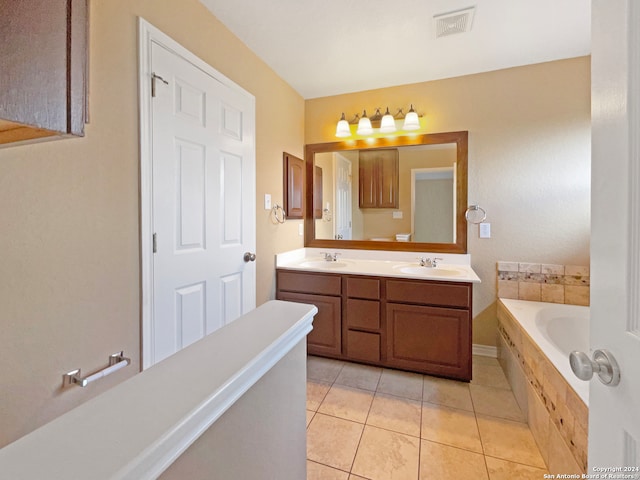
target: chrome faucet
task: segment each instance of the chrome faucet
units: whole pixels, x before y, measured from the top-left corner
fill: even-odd
[[[437,262],[444,259],[440,258],[433,258],[421,257],[419,262],[420,266],[429,267],[429,268],[433,268],[437,267]]]
[[[320,255],[324,255],[324,260],[328,262],[333,262],[337,261],[337,256],[341,254],[336,252],[332,254],[327,252],[320,252]]]

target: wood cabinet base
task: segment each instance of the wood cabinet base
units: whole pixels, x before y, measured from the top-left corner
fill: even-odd
[[[472,284],[311,272],[277,269],[277,299],[315,304],[319,311],[313,322],[314,329],[307,338],[308,350],[310,354],[399,369],[467,381],[471,380],[472,296]]]

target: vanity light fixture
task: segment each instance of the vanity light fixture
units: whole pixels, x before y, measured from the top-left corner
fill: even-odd
[[[396,131],[395,118],[390,114],[388,106],[384,115],[381,119],[380,130],[381,133],[392,133]]]
[[[405,115],[402,108],[398,108],[396,114],[392,115],[387,107],[383,116],[379,108],[376,108],[374,116],[368,117],[365,109],[361,117],[356,113],[352,120],[348,121],[343,112],[337,124],[335,136],[339,138],[345,138],[350,137],[352,133],[350,125],[357,125],[356,134],[362,136],[372,135],[377,133],[374,129],[378,129],[379,133],[388,134],[396,132],[398,129],[406,131],[413,131],[421,128],[420,121],[420,115],[416,112],[411,103],[409,111]],[[401,129],[397,121],[404,120]]]
[[[359,135],[369,135],[373,134],[373,130],[371,120],[367,117],[366,110],[363,111],[363,116],[359,119],[358,123],[358,127],[356,133]]]
[[[349,123],[346,119],[344,114],[343,112],[341,118],[338,122],[335,135],[336,137],[343,138],[351,136],[351,133]]]
[[[417,112],[413,109],[413,105],[411,104],[409,112],[405,115],[403,129],[406,130],[417,130],[420,128],[419,119]]]

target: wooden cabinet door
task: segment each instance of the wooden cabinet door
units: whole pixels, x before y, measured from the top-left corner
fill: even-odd
[[[456,309],[388,303],[386,307],[387,342],[387,362],[391,366],[414,371],[457,378],[464,380],[471,380],[471,328],[469,311]]]
[[[284,179],[284,206],[286,217],[293,219],[301,219],[304,215],[304,176],[305,166],[303,160],[285,152],[283,155],[285,178]]]
[[[329,296],[287,292],[278,292],[278,299],[288,301],[311,304],[315,305],[318,309],[318,312],[314,318],[313,323],[313,330],[307,335],[307,349],[309,354],[336,356],[340,356],[342,352],[341,317],[341,298]]]
[[[360,208],[398,208],[399,170],[399,158],[397,149],[384,149],[373,151],[361,151],[359,155],[359,204]]]
[[[83,135],[85,121],[87,33],[87,0],[23,0],[19,2],[1,0],[0,5],[0,56],[2,63],[0,75],[0,144],[51,136],[57,133]]]
[[[397,150],[387,150],[380,158],[378,162],[378,180],[379,184],[378,193],[378,206],[381,208],[398,208],[399,172],[399,159]]]
[[[375,208],[377,205],[377,191],[376,176],[375,159],[367,156],[365,152],[361,152],[359,162],[359,208]]]

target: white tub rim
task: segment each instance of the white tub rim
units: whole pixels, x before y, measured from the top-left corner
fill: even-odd
[[[537,326],[536,319],[541,311],[548,309],[565,314],[574,313],[578,316],[587,316],[588,322],[589,307],[585,306],[574,305],[499,298],[499,300],[504,306],[512,318],[516,320],[524,331],[538,347],[564,378],[569,385],[588,407],[589,401],[589,382],[579,380],[573,373],[570,367],[568,359]]]

